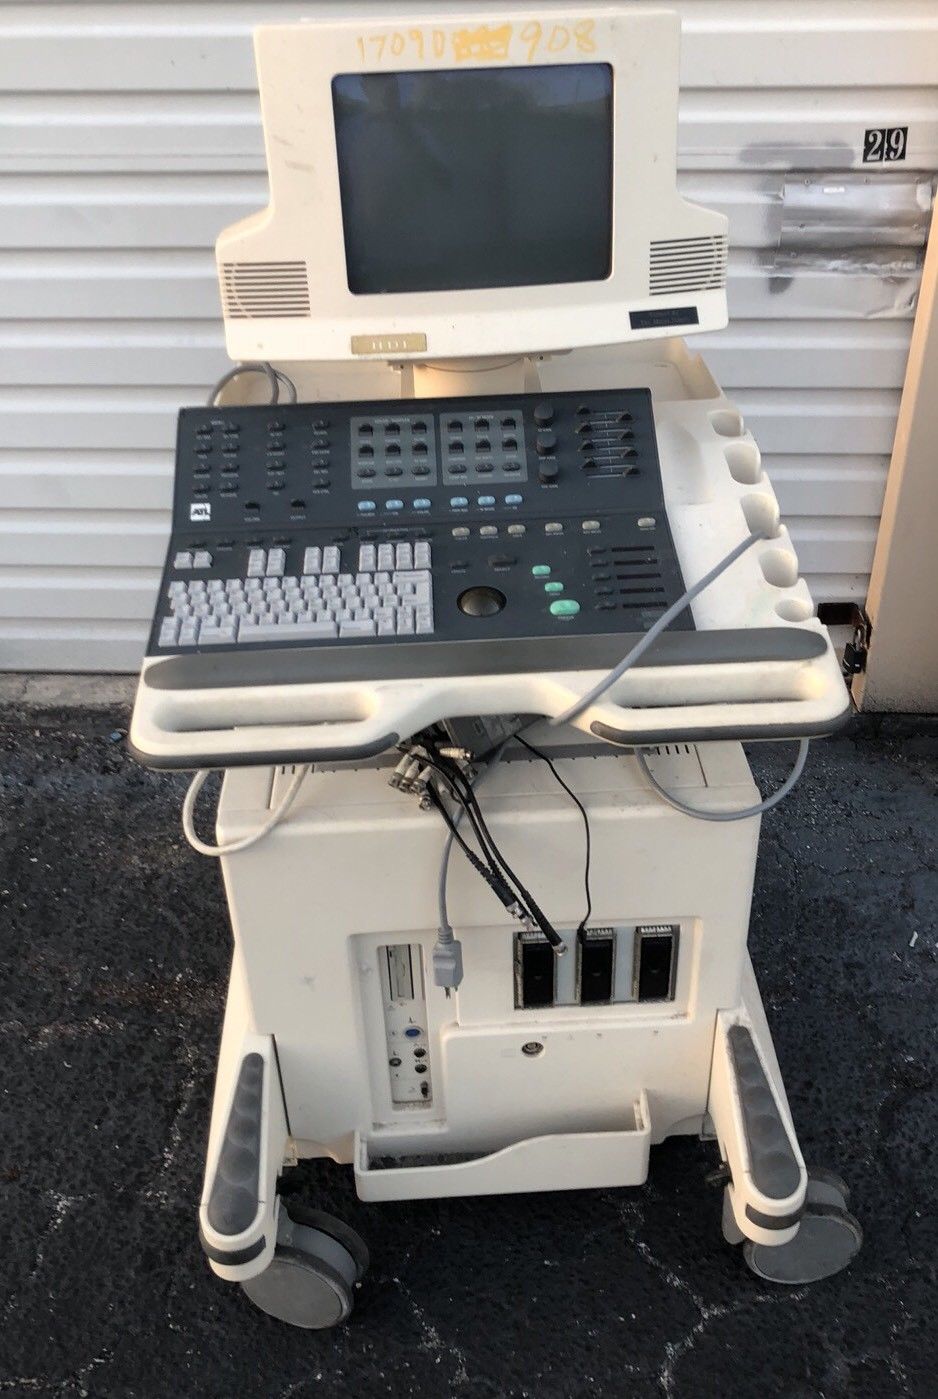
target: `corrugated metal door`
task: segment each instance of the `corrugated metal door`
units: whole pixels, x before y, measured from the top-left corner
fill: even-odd
[[[304,5],[274,1],[0,4],[0,668],[134,670],[141,654],[168,528],[175,412],[180,403],[198,402],[225,364],[211,248],[218,229],[267,202],[250,35],[256,22],[303,16]],[[732,327],[721,335],[695,340],[741,406],[761,445],[815,595],[820,601],[864,598],[907,352],[921,254],[911,205],[938,167],[938,7],[930,0],[677,0],[685,24],[679,165],[686,194],[730,214]],[[851,204],[857,180],[877,185],[876,246],[838,257],[837,218],[803,211],[803,188],[827,172],[817,199]],[[902,165],[862,165],[865,130],[907,126],[908,153]]]

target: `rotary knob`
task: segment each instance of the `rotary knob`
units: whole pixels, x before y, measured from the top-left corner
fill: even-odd
[[[554,414],[553,404],[548,400],[542,400],[537,403],[534,408],[533,413],[534,420],[538,427],[547,426],[553,422]]]
[[[541,483],[546,484],[553,484],[558,480],[559,474],[559,467],[555,461],[542,461],[538,467],[538,476]]]
[[[557,435],[552,431],[538,432],[535,445],[538,455],[542,457],[553,454],[557,445]]]

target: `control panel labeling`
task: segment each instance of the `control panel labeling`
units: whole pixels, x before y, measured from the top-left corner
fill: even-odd
[[[188,409],[180,413],[172,538],[149,649],[150,656],[305,646],[339,652],[363,646],[395,653],[406,646],[409,674],[433,673],[441,643],[566,639],[562,648],[538,649],[538,664],[568,668],[605,662],[595,638],[608,638],[609,663],[623,652],[623,635],[643,634],[684,589],[665,512],[650,393],[643,389],[447,399]],[[570,643],[592,638],[588,663]],[[478,648],[467,648],[467,664],[478,665]],[[693,627],[687,612],[674,627]]]

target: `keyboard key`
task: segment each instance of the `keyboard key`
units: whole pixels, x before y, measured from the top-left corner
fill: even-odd
[[[282,576],[285,570],[286,559],[285,550],[278,547],[270,550],[268,555],[267,564],[267,575],[272,576]]]
[[[376,626],[373,620],[354,619],[342,622],[339,629],[340,638],[359,636],[374,636],[376,632]]]
[[[262,549],[252,549],[249,554],[247,573],[248,578],[261,578],[267,573],[266,560],[266,551]]]
[[[425,541],[419,541],[414,546],[414,567],[418,569],[429,569],[431,565],[431,547],[429,543]]]
[[[306,623],[297,623],[285,629],[282,634],[284,640],[314,640],[333,639],[337,637],[339,631],[333,621],[318,621]],[[269,644],[277,638],[270,635],[270,629],[258,626],[246,627],[242,622],[237,638],[239,643],[254,643],[263,642]],[[280,631],[279,627],[275,630]]]
[[[178,618],[172,617],[167,617],[162,620],[158,641],[158,646],[172,646],[176,645],[180,629],[180,622]]]
[[[234,628],[223,628],[207,629],[203,623],[199,638],[199,645],[233,644],[236,640],[236,633]]]
[[[210,568],[213,562],[211,553],[206,550],[197,551],[193,554],[192,565],[194,569],[201,569]]]
[[[404,542],[396,544],[395,557],[395,565],[397,569],[401,569],[408,570],[413,568],[413,547],[410,543]]]
[[[360,546],[359,553],[358,568],[360,572],[366,572],[373,573],[376,568],[376,557],[377,553],[376,548],[373,544],[364,544]]]
[[[340,549],[336,546],[327,546],[323,549],[322,564],[322,572],[325,574],[338,574],[340,567]]]
[[[322,549],[318,546],[310,546],[305,549],[303,561],[302,572],[305,575],[316,575],[321,572],[322,562]]]
[[[188,551],[180,551],[175,555],[174,562],[174,568],[179,569],[188,569],[193,567],[193,562],[192,553]]]

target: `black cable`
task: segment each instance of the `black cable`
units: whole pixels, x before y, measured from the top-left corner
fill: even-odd
[[[497,870],[483,862],[462,837],[455,822],[436,791],[428,785],[427,794],[432,804],[437,809],[473,867],[480,875],[506,909],[510,909],[515,902],[515,895]]]
[[[455,780],[456,776],[464,782],[466,781],[462,773],[456,770],[455,774],[445,769],[438,760],[428,756],[417,760],[425,762],[437,772],[446,784],[453,798],[462,808],[472,827],[484,856],[490,865],[497,866],[497,857],[490,848],[493,843],[487,829],[480,829],[477,813],[468,803],[464,792]]]
[[[585,842],[584,888],[586,901],[586,911],[578,926],[577,933],[581,938],[592,915],[592,907],[590,883],[591,853],[591,833],[588,815],[585,807],[560,774],[548,755],[533,746],[519,734],[515,734],[515,739],[535,757],[546,763],[558,784],[567,794],[579,810],[583,821]]]
[[[519,894],[520,901],[526,906],[530,916],[555,951],[566,951],[565,945],[562,938],[504,857],[491,834],[483,817],[473,790],[471,784],[466,783],[467,814],[472,821],[474,816],[494,857],[506,876],[515,886]]]
[[[470,784],[461,771],[454,764],[451,769],[444,767],[439,755],[435,758],[427,755],[426,762],[442,775],[464,809],[483,850],[516,890],[518,902],[555,950],[566,950],[563,940],[504,857],[487,827]]]

